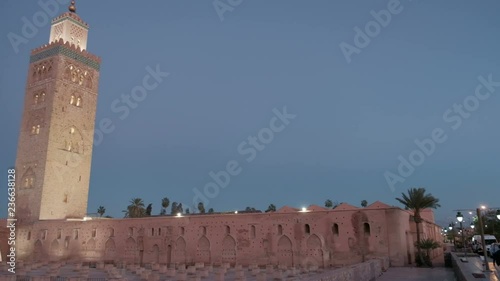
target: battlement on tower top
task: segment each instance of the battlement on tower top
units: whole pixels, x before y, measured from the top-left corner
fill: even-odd
[[[85,22],[75,13],[70,12],[66,12],[58,16],[52,20],[52,25],[53,25],[67,18],[68,18],[80,25],[88,29],[89,27],[89,25]]]

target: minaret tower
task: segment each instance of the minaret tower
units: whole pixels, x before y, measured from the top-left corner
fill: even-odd
[[[24,106],[16,159],[17,193],[16,215],[19,221],[28,223],[40,220],[76,218],[83,218],[86,213],[88,196],[92,150],[100,65],[100,58],[87,52],[87,38],[89,26],[76,13],[75,1],[71,1],[69,11],[52,20],[49,44],[39,47],[31,52],[24,102]]]

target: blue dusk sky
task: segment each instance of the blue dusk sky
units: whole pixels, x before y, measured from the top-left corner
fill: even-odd
[[[456,216],[453,210],[475,208],[481,204],[492,207],[499,206],[500,162],[500,110],[500,58],[498,29],[500,25],[500,1],[396,1],[392,0],[358,1],[225,0],[215,1],[108,1],[86,0],[77,2],[77,14],[90,25],[88,51],[102,57],[96,123],[100,133],[96,135],[93,153],[88,212],[93,214],[101,204],[109,215],[121,218],[130,198],[139,197],[153,204],[153,214],[159,213],[161,197],[191,206],[196,193],[202,194],[207,207],[223,212],[252,206],[264,210],[268,205],[301,207],[312,204],[323,205],[326,199],[359,206],[362,199],[400,206],[394,198],[411,187],[424,187],[440,200],[442,207],[435,211],[438,224],[447,224]],[[50,23],[43,22],[50,10],[44,10],[38,1],[0,1],[1,36],[0,152],[3,193],[0,197],[0,217],[6,217],[6,197],[7,168],[14,166],[30,51],[49,42]],[[153,71],[169,72],[150,81],[154,86],[138,99],[129,96],[143,84],[143,79]],[[210,174],[229,169],[229,183],[216,186]],[[66,11],[68,0],[57,0],[64,4],[48,7],[59,14]],[[36,31],[26,32],[26,23],[35,24]],[[101,123],[111,122],[110,128],[102,128]]]

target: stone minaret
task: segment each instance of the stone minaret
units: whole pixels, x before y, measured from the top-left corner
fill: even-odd
[[[29,223],[39,220],[77,218],[82,218],[86,215],[90,175],[92,150],[100,65],[100,58],[87,52],[88,25],[77,15],[74,1],[72,1],[69,11],[52,20],[49,44],[39,47],[31,52],[17,154],[16,165],[17,186],[16,215],[19,221]]]

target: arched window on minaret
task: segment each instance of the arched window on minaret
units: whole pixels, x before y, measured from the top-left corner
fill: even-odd
[[[81,85],[83,84],[84,80],[84,75],[83,74],[79,74],[78,84]]]
[[[24,174],[23,179],[23,187],[26,188],[31,188],[34,186],[35,176],[35,175],[32,169],[30,168],[28,168]]]
[[[38,135],[40,132],[40,125],[33,125],[31,129],[31,134],[34,135]]]
[[[43,102],[45,101],[45,97],[46,95],[43,91],[40,96],[40,101]]]
[[[93,87],[93,83],[91,74],[90,73],[86,71],[85,74],[86,80],[87,80],[85,84],[87,88],[91,88]]]
[[[82,99],[81,97],[78,97],[76,101],[76,105],[77,107],[81,107]]]
[[[71,152],[81,154],[85,153],[84,152],[84,140],[79,130],[74,126],[71,126],[65,129],[64,129],[59,138],[61,141],[61,149]]]
[[[38,104],[39,96],[38,94],[35,94],[33,100],[33,101],[35,105]]]
[[[75,102],[75,96],[73,95],[71,95],[70,102],[70,103],[72,106]]]
[[[77,71],[73,70],[75,71],[72,71],[71,76],[71,80],[72,82],[76,82],[77,80]]]
[[[72,79],[71,78],[73,67],[74,66],[70,65],[66,67],[64,75],[64,78],[70,80],[68,79]]]

